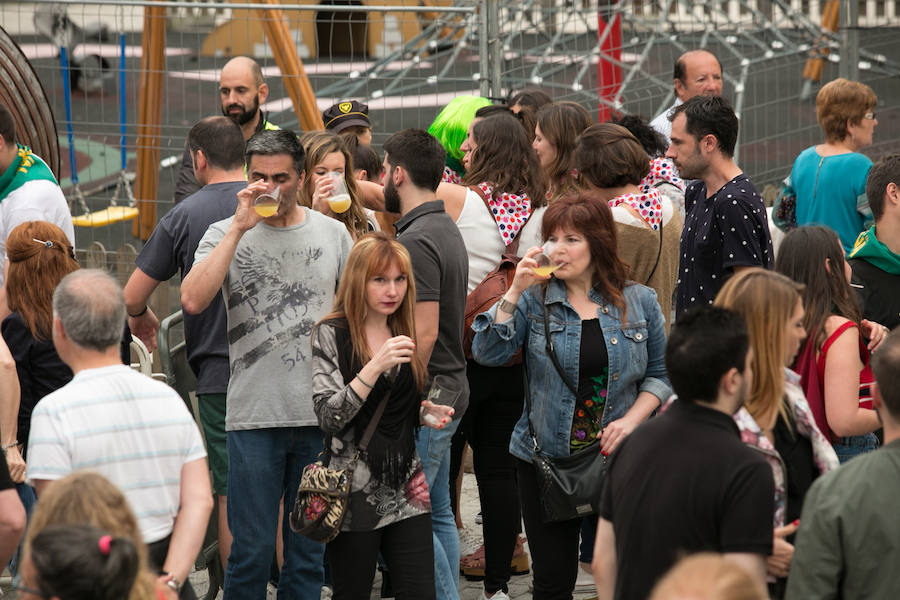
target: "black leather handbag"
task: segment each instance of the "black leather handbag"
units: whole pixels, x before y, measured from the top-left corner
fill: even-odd
[[[527,378],[527,364],[525,370],[525,397],[529,431],[533,444],[533,462],[539,490],[542,519],[545,523],[564,521],[597,513],[606,475],[607,458],[601,454],[600,439],[588,447],[568,456],[552,457],[545,454],[539,446],[531,418],[531,396]],[[577,390],[568,378],[557,359],[550,335],[547,308],[544,302],[543,313],[547,353],[559,375],[576,399],[576,406],[580,405]],[[603,430],[601,421],[600,426],[601,435]],[[586,414],[590,413],[585,406]]]

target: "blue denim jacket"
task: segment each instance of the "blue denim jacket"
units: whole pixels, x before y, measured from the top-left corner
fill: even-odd
[[[550,456],[566,456],[570,454],[569,442],[575,406],[575,398],[556,371],[546,352],[541,286],[533,286],[519,297],[515,317],[502,323],[494,323],[497,306],[477,316],[472,325],[475,334],[472,347],[473,359],[486,366],[499,366],[509,360],[519,347],[524,346],[532,405],[532,419],[541,451]],[[672,393],[664,365],[666,339],[663,316],[653,290],[640,284],[631,284],[624,289],[627,321],[623,330],[619,310],[592,288],[588,297],[600,306],[598,316],[606,343],[609,365],[609,387],[602,420],[603,426],[623,416],[633,405],[639,392],[648,391],[664,402]],[[557,357],[571,382],[578,382],[582,319],[568,301],[564,283],[552,278],[545,289],[550,333]],[[534,447],[528,429],[527,415],[523,412],[512,433],[509,451],[516,457],[530,462]]]

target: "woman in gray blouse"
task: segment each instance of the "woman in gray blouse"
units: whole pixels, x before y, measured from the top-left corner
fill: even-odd
[[[379,232],[362,237],[349,254],[332,312],[319,322],[312,336],[313,366],[313,400],[320,427],[330,438],[325,445],[333,468],[343,469],[352,461],[367,426],[375,416],[381,402],[388,397],[373,436],[354,469],[348,510],[341,527],[341,532],[328,546],[335,600],[369,598],[379,550],[391,572],[396,598],[435,599],[434,565],[429,492],[415,446],[416,429],[423,423],[439,429],[451,420],[453,408],[421,400],[427,374],[424,362],[416,353],[414,316],[415,292],[410,256],[402,245]]]

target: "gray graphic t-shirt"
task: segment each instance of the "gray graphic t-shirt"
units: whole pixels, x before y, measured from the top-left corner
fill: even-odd
[[[312,402],[310,334],[315,323],[331,310],[335,293],[352,241],[343,224],[305,208],[306,218],[302,224],[281,229],[260,223],[244,234],[237,247],[222,289],[227,312],[230,374],[227,396],[226,430],[237,430],[318,425]],[[198,246],[194,263],[202,262],[223,238],[234,217],[212,224]]]

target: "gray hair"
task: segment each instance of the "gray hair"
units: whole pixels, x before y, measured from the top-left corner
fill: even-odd
[[[104,351],[119,344],[122,338],[126,317],[126,308],[122,288],[116,280],[105,271],[97,269],[80,269],[65,276],[55,289],[53,297],[53,311],[55,316],[59,318],[67,336],[78,346],[97,351]]]
[[[286,155],[291,157],[298,177],[304,173],[305,151],[296,134],[287,130],[263,130],[253,135],[247,142],[245,149],[245,160],[248,170],[252,156],[257,155],[265,156],[278,155]]]

